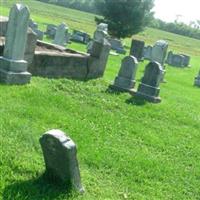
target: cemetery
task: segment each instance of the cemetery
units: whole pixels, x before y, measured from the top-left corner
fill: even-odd
[[[200,40],[182,36],[147,27],[143,32],[121,39],[109,36],[109,25],[103,22],[96,24],[94,14],[32,0],[19,1],[0,2],[0,110],[1,114],[0,123],[0,200],[33,200],[114,199],[198,199],[200,191],[199,185],[200,127],[199,101],[200,93]],[[116,54],[110,52],[115,50]]]

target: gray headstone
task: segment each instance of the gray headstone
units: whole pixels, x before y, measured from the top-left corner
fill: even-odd
[[[195,78],[194,83],[195,86],[200,87],[200,70],[198,74]]]
[[[138,63],[136,58],[132,56],[126,56],[122,61],[120,69],[118,75],[115,79],[114,84],[114,85],[110,87],[119,91],[128,91],[128,92],[134,89],[135,83],[136,82],[135,79],[137,68]]]
[[[152,53],[152,46],[146,46],[148,47],[144,47],[143,54],[144,59],[151,60],[152,55],[151,57]]]
[[[6,34],[7,27],[8,21],[8,17],[2,16],[0,16],[0,36],[5,36]]]
[[[137,58],[138,61],[142,60],[143,56],[143,54],[145,43],[144,41],[136,40],[133,39],[132,42],[130,51],[130,55],[131,55]]]
[[[56,179],[59,181],[63,182],[70,185],[78,191],[80,192],[84,192],[81,182],[79,167],[77,157],[77,151],[75,143],[67,136],[66,137],[65,133],[59,130],[51,130],[47,132],[40,138],[40,143],[42,148],[44,159],[46,167],[46,172],[49,177],[49,178]]]
[[[184,56],[183,66],[187,67],[190,66],[190,56],[189,56],[185,54],[180,54],[183,56]]]
[[[66,44],[66,33],[68,29],[66,25],[63,23],[59,25],[56,31],[56,33],[53,43],[61,46],[65,46]]]
[[[171,63],[172,66],[183,67],[184,67],[183,62],[184,64],[184,56],[177,54],[173,54],[172,58]]]
[[[116,50],[117,53],[122,54],[126,54],[126,51],[125,51],[121,40],[114,38],[109,38],[108,40],[111,45],[111,49]]]
[[[165,59],[167,52],[168,47],[168,43],[163,40],[160,40],[156,42],[152,49],[151,58],[151,60],[159,63],[163,66],[164,66]]]
[[[52,39],[55,38],[57,27],[56,25],[52,24],[48,24],[46,30],[45,34],[50,38]]]
[[[146,66],[145,70],[144,75],[142,79],[137,91],[135,94],[137,96],[148,101],[155,103],[157,103],[161,101],[161,99],[159,96],[160,89],[159,86],[163,76],[163,72],[164,72],[161,65],[159,63],[155,62],[151,62]]]
[[[15,4],[10,10],[8,26],[6,35],[5,46],[3,54],[3,57],[0,57],[0,81],[9,84],[24,84],[30,82],[31,74],[27,72],[27,63],[24,59],[24,56],[27,39],[27,32],[29,20],[30,13],[28,7],[25,6],[21,4]]]

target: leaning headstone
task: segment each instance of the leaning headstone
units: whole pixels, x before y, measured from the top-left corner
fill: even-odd
[[[163,40],[160,40],[156,42],[152,49],[151,57],[151,61],[154,61],[159,63],[162,64],[160,65],[164,67],[165,58],[166,56],[168,47],[168,43],[167,42]]]
[[[198,74],[196,78],[195,76],[194,84],[195,86],[200,87],[200,70]]]
[[[152,55],[151,57],[152,53],[152,46],[146,46],[148,47],[144,47],[143,52],[143,57],[144,59],[151,60]]]
[[[136,93],[134,93],[135,95],[136,96],[143,99],[154,103],[158,103],[161,102],[161,97],[160,99],[159,94],[160,90],[159,85],[162,79],[163,75],[163,70],[161,65],[157,62],[151,62],[146,66],[145,70],[144,75],[138,88]]]
[[[116,53],[122,54],[126,54],[126,50],[124,48],[121,40],[114,38],[109,38],[108,40],[111,45],[111,49],[116,51]]]
[[[130,51],[130,55],[131,55],[137,58],[138,61],[141,61],[143,57],[143,54],[145,43],[144,41],[136,40],[133,39],[132,42]]]
[[[110,86],[110,88],[115,90],[125,92],[129,92],[134,90],[135,83],[136,83],[135,79],[137,68],[138,63],[136,58],[132,56],[126,56],[122,61],[120,70],[119,71],[118,75],[115,79],[114,84]]]
[[[171,62],[172,67],[173,66],[180,67],[184,67],[183,62],[184,64],[184,56],[177,54],[173,54]]]
[[[68,185],[70,185],[75,189],[80,192],[84,192],[84,188],[82,187],[79,168],[77,157],[77,151],[75,143],[69,138],[71,137],[66,136],[65,133],[59,130],[51,130],[47,132],[40,138],[40,143],[42,148],[46,169],[46,173],[49,178],[55,180],[65,183]]]
[[[66,25],[63,23],[59,25],[56,31],[56,33],[53,43],[57,45],[64,46],[66,45],[66,33],[68,29]]]
[[[15,4],[10,10],[8,26],[6,36],[5,46],[3,54],[3,57],[0,57],[0,81],[5,83],[8,84],[24,84],[29,83],[31,78],[31,74],[27,72],[27,63],[24,59],[24,54],[26,45],[27,37],[27,33],[29,18],[30,15],[28,7],[21,4]]]

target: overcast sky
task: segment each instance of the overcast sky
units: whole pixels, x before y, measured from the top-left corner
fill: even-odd
[[[155,6],[153,10],[155,13],[155,17],[163,20],[169,22],[173,21],[176,19],[177,15],[180,15],[179,20],[180,21],[184,21],[185,23],[189,23],[190,21],[199,20],[200,20],[200,0],[155,0]]]

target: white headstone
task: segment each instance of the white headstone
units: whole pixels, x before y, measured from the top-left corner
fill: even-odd
[[[66,44],[66,33],[68,29],[66,25],[64,24],[66,23],[63,23],[59,25],[56,31],[56,33],[53,43],[61,46],[65,46]]]

